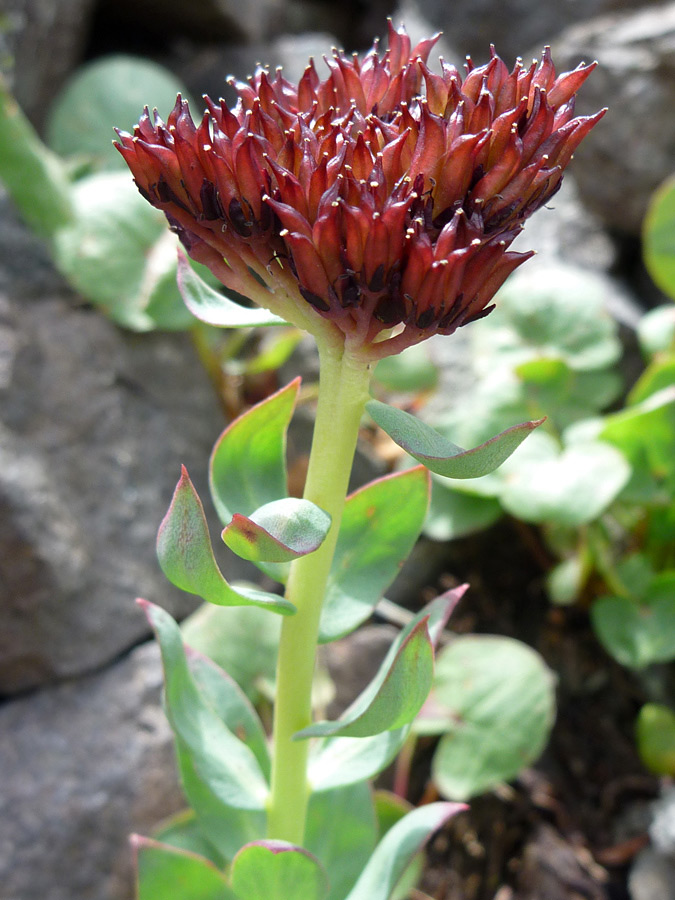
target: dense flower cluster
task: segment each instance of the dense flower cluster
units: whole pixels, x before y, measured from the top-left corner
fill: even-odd
[[[511,72],[493,50],[489,63],[479,67],[467,62],[465,75],[442,61],[440,75],[426,65],[436,37],[412,46],[406,33],[389,26],[389,50],[374,48],[361,60],[336,51],[326,61],[330,75],[321,81],[312,61],[297,85],[261,69],[246,84],[236,83],[239,100],[234,110],[205,98],[207,109],[200,124],[195,126],[185,101],[178,100],[166,123],[146,110],[133,134],[120,133],[120,148],[144,197],[164,212],[190,255],[209,266],[226,286],[284,313],[272,295],[280,296],[333,323],[350,343],[392,353],[433,333],[447,334],[490,311],[489,302],[508,274],[530,255],[507,250],[526,219],[554,194],[575,148],[603,114],[574,117],[574,95],[595,66],[583,66],[557,77],[548,48],[529,68],[518,61]]]

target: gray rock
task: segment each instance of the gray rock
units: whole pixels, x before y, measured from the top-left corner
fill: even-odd
[[[675,900],[675,864],[672,858],[663,855],[649,846],[637,856],[631,868],[628,881],[631,900]]]
[[[651,806],[652,820],[649,830],[651,840],[659,853],[670,855],[675,864],[675,788],[671,787],[663,790],[661,797]]]
[[[49,106],[67,77],[81,59],[96,0],[27,0],[3,0],[2,11],[4,27],[0,26],[0,70],[4,71],[19,103],[28,116],[38,128],[42,126]]]
[[[433,27],[441,29],[449,42],[463,53],[472,55],[476,63],[483,62],[488,58],[490,44],[494,44],[498,52],[507,63],[519,56],[524,56],[534,46],[539,52],[543,45],[550,42],[559,31],[577,22],[620,9],[633,9],[638,6],[654,6],[653,0],[583,0],[558,0],[534,5],[530,0],[455,0],[451,3],[441,0],[406,0],[405,6],[414,7]]]
[[[206,472],[210,448],[225,423],[216,397],[186,335],[165,334],[135,335],[121,331],[96,311],[82,306],[66,289],[30,236],[11,218],[7,204],[0,232],[0,554],[0,693],[9,694],[100,667],[142,639],[149,630],[132,603],[138,594],[163,604],[179,618],[194,608],[197,599],[171,588],[158,567],[154,549],[156,530],[166,510],[184,462],[201,494],[207,500]],[[232,577],[245,578],[251,571],[234,558]]]
[[[127,836],[132,832],[148,833],[158,821],[184,807],[176,776],[171,733],[160,705],[161,669],[158,650],[153,643],[137,648],[125,660],[102,673],[9,702],[0,708],[0,766],[4,783],[0,798],[0,894],[4,900],[132,900],[131,854]]]
[[[598,60],[599,66],[580,91],[577,112],[586,113],[608,106],[610,111],[585,140],[575,155],[573,170],[583,201],[598,214],[605,224],[623,234],[638,235],[650,195],[660,182],[675,171],[675,118],[671,115],[675,105],[675,2],[628,14],[605,17],[568,29],[553,42],[553,58],[560,69],[572,68],[581,60]]]
[[[521,252],[536,250],[537,258],[525,264],[529,268],[538,263],[539,258],[554,258],[586,268],[607,272],[614,266],[617,260],[616,247],[604,229],[599,219],[583,205],[578,186],[574,179],[576,160],[571,163],[570,172],[565,175],[561,188],[551,201],[525,224],[524,230],[514,243],[511,249]]]

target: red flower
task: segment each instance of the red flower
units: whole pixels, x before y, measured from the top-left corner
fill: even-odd
[[[326,62],[331,73],[322,81],[311,62],[297,85],[264,70],[236,87],[240,98],[234,110],[205,98],[207,109],[198,127],[180,96],[166,123],[146,109],[133,135],[119,133],[119,146],[142,194],[165,214],[190,255],[208,266],[224,284],[312,330],[325,319],[354,347],[366,345],[371,356],[385,356],[435,333],[447,334],[490,311],[489,302],[506,277],[530,255],[507,251],[527,217],[547,202],[560,186],[562,174],[578,144],[604,114],[574,118],[574,96],[596,64],[557,76],[548,50],[527,69],[519,60],[511,72],[493,50],[490,62],[477,68],[468,59],[465,76],[443,62],[441,74],[432,73],[426,62],[437,37],[423,41],[413,49],[407,35],[389,25],[389,49],[380,54],[376,45],[362,60],[336,51]]]

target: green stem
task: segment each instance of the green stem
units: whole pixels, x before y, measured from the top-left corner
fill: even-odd
[[[320,346],[320,381],[317,414],[304,496],[332,516],[332,525],[326,540],[316,552],[296,560],[292,565],[285,596],[297,606],[297,613],[283,620],[278,660],[271,793],[268,808],[268,837],[302,845],[309,791],[307,777],[308,741],[292,741],[293,734],[309,725],[312,719],[311,697],[321,609],[334,553],[356,446],[360,421],[368,395],[370,372],[367,362],[348,355],[332,346]]]

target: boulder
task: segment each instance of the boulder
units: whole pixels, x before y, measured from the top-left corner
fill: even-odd
[[[464,54],[471,54],[477,64],[488,59],[490,44],[494,44],[500,56],[509,64],[518,56],[525,56],[533,48],[539,53],[544,45],[551,42],[557,33],[572,24],[618,10],[634,9],[643,6],[655,6],[654,0],[584,0],[583,5],[576,0],[558,0],[551,2],[533,4],[530,0],[455,0],[451,3],[441,0],[403,0],[399,13],[404,20],[410,9],[414,10],[434,27],[443,31],[447,39]]]
[[[206,472],[211,446],[225,424],[217,398],[186,334],[155,333],[139,335],[122,331],[71,293],[53,270],[40,244],[11,216],[8,202],[0,215],[0,609],[0,694],[6,695],[100,668],[144,638],[149,629],[132,602],[139,594],[164,605],[178,618],[192,611],[198,600],[173,588],[160,572],[154,549],[156,531],[170,500],[184,462],[202,496],[207,498]],[[251,570],[234,557],[228,573],[245,578]]]
[[[615,233],[638,236],[650,195],[661,182],[675,171],[675,71],[675,2],[624,14],[604,17],[570,28],[554,40],[552,48],[556,66],[563,70],[576,66],[580,60],[598,60],[599,66],[580,91],[577,112],[586,113],[608,106],[609,112],[581,145],[572,164],[582,199]]]
[[[158,648],[152,643],[137,648],[123,660],[100,673],[19,698],[0,706],[0,732],[12,739],[0,741],[0,769],[3,774],[3,789],[0,795],[0,892],[4,900],[132,900],[132,856],[127,838],[131,832],[149,833],[158,821],[184,807],[176,775],[171,732],[159,702],[162,677]]]
[[[33,123],[39,128],[44,124],[46,112],[67,77],[81,60],[88,37],[95,4],[95,0],[26,0],[3,0],[2,7],[3,24],[0,28],[0,70],[4,71],[19,103]]]

